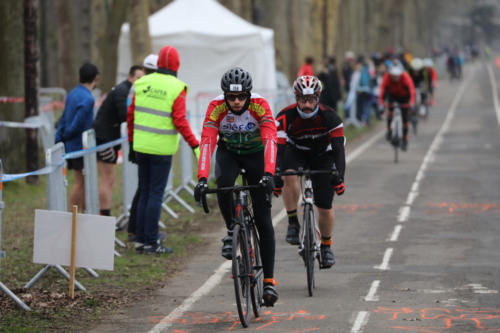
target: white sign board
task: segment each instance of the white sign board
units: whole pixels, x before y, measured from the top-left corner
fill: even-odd
[[[115,217],[104,216],[85,214],[77,214],[76,247],[76,266],[98,269],[109,270],[113,270],[114,260],[115,222]],[[36,209],[35,214],[34,249],[33,263],[35,263],[70,266],[71,243],[72,227],[72,213],[68,212],[40,210]]]

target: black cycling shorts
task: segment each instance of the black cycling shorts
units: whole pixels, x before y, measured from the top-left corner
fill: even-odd
[[[300,166],[304,169],[317,170],[330,170],[334,164],[334,160],[333,151],[328,151],[320,154],[305,150],[300,150],[288,143],[285,148],[284,159],[284,163],[281,164],[284,170],[292,169],[297,171]],[[313,188],[314,204],[318,207],[324,209],[331,209],[334,195],[334,191],[332,181],[332,176],[329,174],[320,174],[318,175],[312,175],[311,177]]]
[[[69,171],[71,169],[76,170],[81,170],[84,168],[84,164],[83,157],[79,157],[77,158],[71,159],[67,159],[67,167]]]
[[[116,164],[118,157],[118,153],[121,147],[121,145],[115,145],[117,146],[110,147],[103,151],[98,151],[97,154],[97,160],[98,160],[104,163],[115,164]],[[110,141],[105,141],[98,139],[96,139],[96,145],[100,145]]]

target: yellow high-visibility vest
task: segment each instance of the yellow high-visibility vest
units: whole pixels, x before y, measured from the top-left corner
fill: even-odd
[[[179,144],[179,135],[173,123],[172,112],[173,103],[184,89],[188,89],[186,84],[172,75],[157,73],[152,73],[141,78],[134,82],[135,98],[133,140],[133,149],[138,152],[156,155],[172,155],[177,152]]]

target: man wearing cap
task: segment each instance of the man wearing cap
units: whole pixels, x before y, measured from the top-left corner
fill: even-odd
[[[137,206],[140,192],[138,187],[131,204],[130,213],[128,220],[128,241],[136,241],[136,218]],[[131,113],[130,110],[127,114],[128,137],[129,145],[129,151],[128,160],[133,163],[137,164],[135,153],[133,149],[133,144],[132,140],[133,136],[133,109]],[[154,54],[149,54],[143,61],[143,67],[146,76],[157,71],[158,55]],[[127,110],[130,105],[135,91],[133,85],[129,91],[129,95],[127,101]],[[160,237],[162,234],[160,232]]]
[[[126,121],[127,115],[127,97],[132,84],[138,79],[144,75],[143,66],[135,65],[130,68],[128,78],[112,88],[107,95],[98,111],[92,127],[95,130],[97,146],[117,139],[121,138],[120,127],[121,123]],[[99,176],[99,193],[100,215],[110,216],[112,189],[115,177],[115,167],[118,157],[119,145],[97,152],[97,164]]]
[[[133,112],[133,149],[136,153],[136,157],[139,171],[139,196],[137,212],[136,241],[136,251],[148,254],[156,254],[171,253],[172,249],[164,247],[158,238],[158,224],[163,196],[171,165],[172,157],[178,150],[179,142],[179,132],[192,148],[196,156],[199,156],[199,143],[194,135],[186,118],[186,103],[185,99],[188,88],[186,84],[177,78],[177,71],[180,65],[178,51],[173,46],[166,46],[159,52],[157,65],[158,69],[156,73],[146,75],[134,83],[134,95],[128,112]]]

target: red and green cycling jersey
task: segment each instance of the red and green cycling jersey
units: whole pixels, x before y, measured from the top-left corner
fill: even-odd
[[[250,98],[249,108],[240,114],[235,114],[228,108],[223,95],[221,95],[212,100],[208,107],[205,118],[202,131],[200,147],[200,156],[198,170],[198,179],[203,178],[207,178],[210,170],[210,158],[214,150],[217,143],[230,151],[240,155],[251,154],[264,150],[265,158],[265,171],[274,174],[276,159],[276,128],[275,121],[268,103],[263,97],[257,94],[253,93]]]

